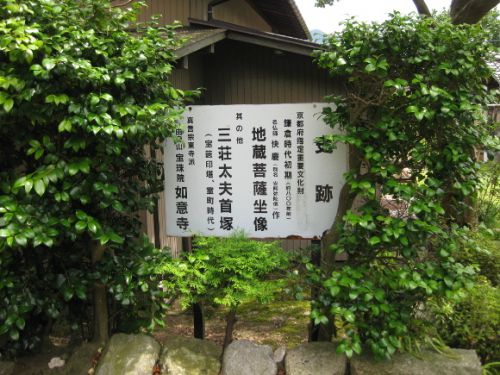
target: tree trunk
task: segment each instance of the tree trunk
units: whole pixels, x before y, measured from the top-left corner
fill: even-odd
[[[203,308],[201,302],[193,303],[192,309],[193,315],[193,326],[194,338],[204,339],[205,333],[204,317],[203,312]],[[190,237],[182,237],[182,252],[193,252],[192,238]]]
[[[425,1],[426,0],[413,0],[419,14],[425,16],[431,16],[431,13]]]
[[[196,303],[192,305],[193,316],[193,320],[194,338],[200,339],[204,339],[205,337],[205,325],[202,304],[200,303]]]
[[[95,282],[94,285],[93,297],[94,309],[94,334],[93,341],[103,344],[109,339],[109,321],[108,323],[109,316],[107,302],[106,286],[99,282]],[[94,266],[102,259],[105,249],[103,246],[96,242],[91,243],[91,261]]]
[[[226,317],[226,325],[225,336],[223,346],[224,350],[233,340],[233,336],[234,326],[237,320],[236,316],[236,312],[237,312],[236,308],[232,308],[228,313]]]
[[[334,221],[329,231],[324,234],[321,241],[321,260],[322,266],[326,273],[328,274],[332,272],[335,264],[335,253],[330,250],[330,246],[337,242],[340,236],[339,227],[342,223],[342,219],[349,209],[352,207],[355,197],[351,192],[350,186],[346,183],[341,189],[339,199],[339,203]],[[360,171],[362,160],[353,148],[349,146],[349,169],[360,173]]]
[[[473,24],[478,22],[491,10],[500,3],[500,0],[453,0],[451,4],[450,10],[450,14],[452,18],[454,24],[463,24],[461,23]]]
[[[226,316],[226,327],[224,340],[223,344],[223,348],[221,356],[221,361],[222,361],[223,356],[226,349],[233,340],[233,337],[234,327],[237,321],[236,315],[237,311],[237,309],[232,307]]]

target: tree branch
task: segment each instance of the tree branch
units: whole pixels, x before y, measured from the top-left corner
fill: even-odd
[[[419,14],[421,15],[430,17],[431,15],[431,13],[425,1],[426,0],[413,0]]]
[[[353,194],[348,183],[345,183],[340,192],[339,203],[334,221],[329,231],[324,234],[321,241],[322,245],[321,256],[322,267],[326,274],[330,274],[332,271],[335,264],[335,253],[330,250],[330,246],[338,241],[340,234],[339,228],[342,224],[342,220],[347,211],[351,208],[355,198],[355,194]],[[359,172],[361,166],[362,160],[361,158],[353,147],[349,145],[349,169],[354,170]]]
[[[463,24],[461,23],[473,24],[478,22],[491,10],[500,3],[500,0],[453,0],[451,4],[450,11],[450,15],[452,18],[454,24]]]

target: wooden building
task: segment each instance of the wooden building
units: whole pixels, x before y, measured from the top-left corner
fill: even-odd
[[[327,72],[318,68],[311,57],[311,53],[320,46],[310,41],[310,34],[294,0],[147,0],[148,6],[139,17],[143,22],[154,15],[161,15],[160,21],[165,24],[180,21],[183,26],[178,32],[178,36],[187,38],[187,43],[177,50],[178,64],[173,73],[174,86],[183,89],[203,89],[197,104],[213,105],[230,104],[266,104],[322,102],[325,96],[336,90],[335,84],[328,76]],[[165,232],[164,197],[160,197],[158,214],[144,216],[147,233],[157,246],[168,246],[177,254],[180,250],[181,242],[179,238],[168,237]],[[309,240],[284,240],[284,248],[290,249],[308,246]]]

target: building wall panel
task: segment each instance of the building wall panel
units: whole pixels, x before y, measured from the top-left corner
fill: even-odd
[[[147,0],[147,6],[141,10],[139,17],[139,21],[144,22],[150,20],[152,16],[157,15],[161,16],[159,21],[161,25],[170,24],[175,21],[179,21],[183,24],[187,24],[187,20],[189,16],[190,6],[190,0]]]
[[[214,19],[215,19],[243,26],[257,29],[263,31],[271,32],[272,30],[271,26],[252,8],[246,0],[231,0],[214,7]]]
[[[187,2],[189,1],[190,6],[189,13],[191,18],[199,19],[203,20],[207,20],[208,6],[210,0],[184,0]]]
[[[271,49],[232,41],[225,41],[217,44],[215,55],[205,55],[205,85],[207,89],[205,95],[205,103],[210,105],[223,104],[261,104],[310,102],[323,101],[325,96],[338,91],[337,85],[328,77],[328,73],[315,66],[310,57],[275,51]]]
[[[143,22],[151,20],[151,16],[160,15],[160,25],[170,24],[175,21],[179,21],[184,25],[188,25],[188,18],[193,18],[207,21],[209,0],[146,0],[146,6],[141,11],[139,17],[139,21]],[[214,19],[256,29],[263,31],[272,31],[271,27],[254,9],[246,0],[232,0],[213,7]],[[115,0],[112,4],[121,4],[125,0]]]

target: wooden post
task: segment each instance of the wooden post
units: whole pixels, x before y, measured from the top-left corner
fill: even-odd
[[[200,303],[196,303],[192,305],[193,319],[194,337],[200,339],[204,339],[205,335],[205,325],[202,304]],[[182,250],[188,252],[192,251],[192,237],[182,237]]]
[[[93,340],[103,345],[109,339],[109,315],[107,303],[107,296],[106,285],[105,285],[97,281],[94,284],[93,296],[94,308],[94,335]],[[105,250],[104,246],[95,241],[91,243],[91,260],[93,267],[102,259]]]

